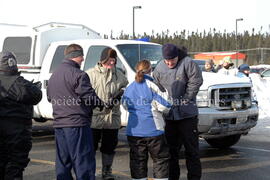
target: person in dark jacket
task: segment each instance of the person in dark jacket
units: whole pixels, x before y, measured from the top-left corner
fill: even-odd
[[[88,75],[84,72],[80,70],[80,66],[84,58],[83,50],[81,46],[76,44],[72,44],[67,46],[64,52],[65,58],[62,63],[55,71],[49,80],[47,91],[48,99],[52,104],[53,110],[54,122],[53,126],[55,130],[56,146],[56,176],[57,180],[71,180],[72,179],[71,169],[73,168],[77,180],[95,180],[95,154],[92,139],[92,132],[90,126],[93,108],[98,107],[102,108],[103,103],[97,96],[90,83]]]
[[[23,172],[30,160],[28,157],[32,146],[31,136],[32,134],[32,127],[33,105],[37,104],[42,99],[42,94],[39,83],[33,83],[23,78],[18,71],[16,58],[13,53],[6,51],[0,53],[0,180],[23,180]]]
[[[169,180],[178,180],[180,176],[179,157],[179,151],[183,144],[185,148],[185,155],[188,174],[187,173],[188,180],[199,180],[201,177],[201,166],[199,154],[198,131],[197,127],[198,123],[198,109],[196,105],[196,96],[203,81],[202,74],[197,64],[188,56],[186,51],[178,48],[178,47],[172,44],[165,44],[162,48],[162,53],[165,60],[160,62],[154,70],[153,75],[156,83],[168,90],[169,94],[173,99],[173,106],[168,114],[165,115],[165,134],[170,150],[170,154],[171,156],[169,164]]]

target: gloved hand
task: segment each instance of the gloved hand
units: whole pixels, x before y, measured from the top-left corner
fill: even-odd
[[[105,103],[104,102],[104,107],[107,109],[112,109],[114,106],[114,100],[115,99],[111,98]]]
[[[117,99],[120,98],[121,100],[121,98],[124,93],[124,89],[120,89],[118,93],[115,98]]]
[[[121,98],[124,93],[124,89],[120,89],[118,93],[112,98],[112,101],[115,103],[120,103]],[[115,104],[114,103],[114,105],[115,105]]]
[[[98,106],[95,107],[99,108],[100,113],[102,110],[103,112],[103,110],[105,106],[104,102],[101,101]]]
[[[34,83],[33,83],[37,88],[41,89],[42,85],[43,84],[39,81],[38,81]]]

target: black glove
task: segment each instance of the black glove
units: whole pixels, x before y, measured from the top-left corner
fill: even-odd
[[[120,89],[118,93],[119,94],[115,94],[117,95],[112,99],[119,101],[120,101],[123,94],[124,94],[124,90],[122,89]]]
[[[100,101],[100,104],[99,102],[98,106],[95,107],[99,108],[100,113],[102,110],[103,112],[103,110],[105,106],[104,102]]]
[[[39,81],[32,84],[34,85],[39,89],[41,89],[42,85],[43,84]]]
[[[104,102],[101,100],[100,99],[96,100],[93,104],[95,104],[91,106],[93,110],[94,109],[99,108],[99,111],[103,111],[104,107]]]
[[[105,108],[108,109],[112,109],[114,106],[114,100],[115,99],[111,98],[105,103],[104,104]]]

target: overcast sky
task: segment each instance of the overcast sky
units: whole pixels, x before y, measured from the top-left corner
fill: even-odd
[[[191,31],[197,31],[201,32],[205,29],[207,32],[211,28],[215,28],[222,32],[225,30],[229,33],[235,31],[235,20],[242,17],[244,20],[238,23],[238,32],[240,33],[246,30],[251,31],[253,27],[257,33],[260,29],[262,25],[263,31],[270,33],[270,0],[228,0],[224,1],[218,0],[131,0],[44,0],[6,0],[1,2],[0,19],[0,23],[20,24],[32,26],[36,26],[50,22],[59,22],[83,24],[102,34],[110,34],[111,30],[117,35],[123,30],[126,34],[132,34],[132,7],[138,5],[142,6],[142,9],[135,9],[135,32],[142,34],[145,32],[151,35],[153,29],[155,33],[164,31],[168,29],[171,33],[185,29]]]

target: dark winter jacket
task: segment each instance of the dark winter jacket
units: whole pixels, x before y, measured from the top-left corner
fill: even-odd
[[[93,108],[101,104],[101,100],[97,96],[95,92],[90,83],[88,75],[84,72],[80,70],[80,66],[75,62],[71,60],[64,60],[62,64],[56,69],[49,80],[47,91],[48,99],[52,104],[53,109],[54,123],[54,128],[71,127],[80,127],[88,125],[91,120]]]
[[[185,118],[189,118],[198,115],[198,109],[196,105],[196,96],[203,81],[202,75],[201,71],[198,66],[195,62],[193,62],[191,58],[187,56],[183,57],[184,56],[179,56],[179,60],[177,65],[171,69],[166,65],[164,61],[162,61],[158,64],[153,73],[154,78],[156,83],[162,87],[168,90],[170,96],[173,98],[174,104],[169,114],[164,117],[168,120],[180,120]]]
[[[29,81],[24,79],[23,77],[18,74],[11,74],[1,71],[0,74],[0,122],[2,118],[3,119],[8,120],[25,124],[31,124],[33,115],[33,105],[36,105],[40,101],[42,97],[42,93],[40,89],[33,83]]]

